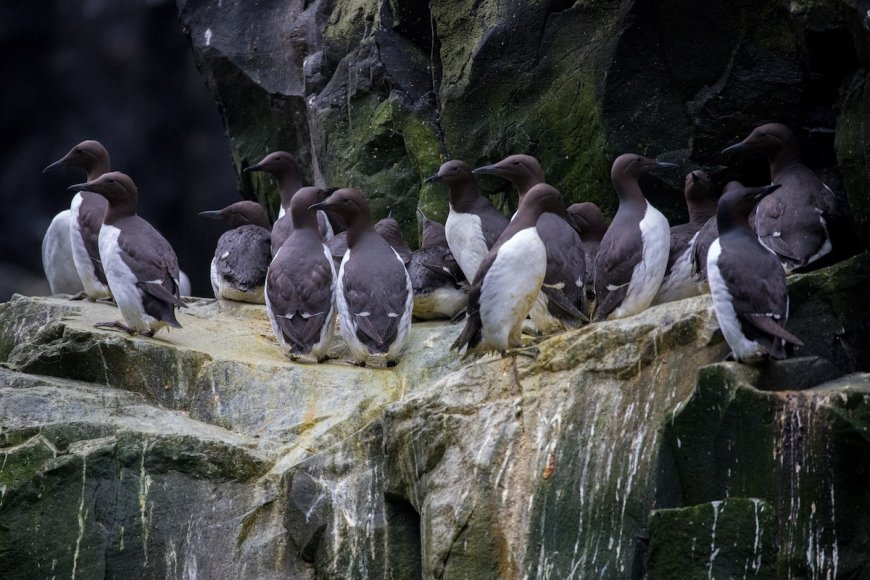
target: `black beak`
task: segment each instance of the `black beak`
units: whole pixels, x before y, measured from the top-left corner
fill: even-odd
[[[308,209],[311,210],[319,210],[328,211],[328,210],[330,206],[324,201],[316,204],[311,205]]]
[[[424,183],[432,183],[441,181],[441,177],[437,174],[427,177],[424,181]]]
[[[700,179],[697,174],[694,171],[690,173],[691,179],[693,183],[697,183]]]
[[[263,169],[261,165],[262,164],[254,164],[243,169],[242,172],[245,173],[253,172],[258,171],[262,171]]]
[[[53,163],[48,166],[43,170],[43,174],[54,169],[65,166],[65,158],[63,158]]]
[[[212,219],[221,219],[220,211],[218,210],[215,210],[211,211],[204,211],[199,213],[200,216]]]
[[[82,191],[92,191],[89,187],[89,183],[81,183],[79,184],[75,184],[68,187],[68,190],[81,192]]]
[[[679,166],[678,164],[669,162],[665,162],[656,160],[656,163],[654,169],[678,168]]]
[[[485,174],[493,174],[497,172],[496,165],[489,165],[487,166],[483,166],[472,170],[472,173],[476,175]]]
[[[739,151],[742,151],[746,149],[746,145],[742,142],[739,142],[728,147],[722,150],[720,154],[728,154]]]

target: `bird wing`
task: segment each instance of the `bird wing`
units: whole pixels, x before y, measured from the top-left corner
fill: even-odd
[[[99,252],[99,234],[106,213],[107,203],[105,199],[98,194],[83,192],[82,202],[79,207],[78,216],[78,223],[85,247],[92,263],[98,280],[104,284],[107,282]]]
[[[623,302],[635,267],[642,257],[641,253],[637,251],[641,243],[641,235],[639,227],[634,229],[631,235],[626,234],[627,230],[623,229],[621,235],[610,235],[614,228],[609,229],[601,243],[596,259],[595,272],[595,292],[598,303],[595,314],[594,320],[598,321],[603,320]]]
[[[394,250],[378,236],[381,243],[371,243],[361,248],[352,250],[350,259],[346,262],[342,289],[348,309],[357,327],[357,337],[376,352],[386,352],[397,336],[399,325],[409,303],[407,271],[402,260]]]
[[[314,344],[318,339],[324,323],[333,304],[335,281],[334,267],[331,260],[327,259],[323,246],[315,234],[310,243],[302,247],[287,243],[268,269],[268,288],[270,308],[286,340],[299,347]],[[319,257],[313,261],[307,259],[304,271],[299,269],[300,254],[308,254],[309,258],[312,253]]]
[[[225,279],[238,288],[246,291],[263,285],[270,262],[270,232],[261,227],[253,225],[245,225],[224,233],[218,241],[215,252],[215,260],[217,272]]]

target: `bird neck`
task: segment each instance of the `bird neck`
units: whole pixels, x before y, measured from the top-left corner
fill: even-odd
[[[316,212],[303,207],[293,208],[289,215],[294,230],[307,230],[314,231],[319,233],[319,226]]]
[[[370,233],[375,235],[368,221],[357,218],[353,223],[349,224],[346,230],[347,234],[347,248],[352,249],[361,240]]]
[[[748,216],[740,215],[735,215],[730,212],[724,211],[717,213],[717,222],[718,230],[721,237],[727,234],[738,235],[748,235],[754,238],[756,237],[749,224],[748,220]]]
[[[136,199],[127,199],[125,200],[116,200],[109,203],[109,206],[104,219],[104,223],[111,225],[121,219],[135,215],[136,215]]]
[[[479,195],[479,193],[474,182],[469,180],[450,185],[450,203],[454,211],[466,213],[472,208],[473,203]]]
[[[91,165],[86,168],[87,174],[87,181],[92,181],[98,178],[102,175],[111,171],[109,158],[107,157],[96,157]]]
[[[690,223],[697,225],[702,225],[717,213],[717,205],[715,201],[716,200],[708,199],[697,201],[688,201],[687,203]]]
[[[784,170],[791,166],[800,164],[800,157],[798,151],[793,147],[784,146],[784,147],[776,151],[768,153],[768,160],[770,164],[771,176],[772,180]]]
[[[646,200],[641,190],[637,179],[632,177],[624,177],[618,180],[614,180],[614,186],[620,205],[620,207],[624,205],[628,207],[636,206],[637,207],[642,207],[646,205]]]
[[[302,183],[298,176],[295,172],[284,172],[275,176],[278,182],[278,189],[281,201],[281,206],[287,211],[290,207],[290,203],[293,196],[297,191],[303,187]]]
[[[544,180],[542,176],[522,176],[512,180],[512,181],[518,192],[520,201],[526,194],[526,193],[536,185],[544,183]]]

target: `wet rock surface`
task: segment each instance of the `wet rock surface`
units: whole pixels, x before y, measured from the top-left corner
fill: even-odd
[[[542,340],[537,355],[461,360],[445,350],[460,328],[446,323],[414,324],[407,354],[395,369],[353,367],[343,362],[345,345],[336,343],[333,362],[321,365],[288,362],[272,339],[263,307],[195,299],[178,317],[184,328],[149,340],[91,328],[93,322],[117,316],[112,305],[21,297],[0,307],[0,568],[21,577],[52,575],[161,577],[358,578],[686,577],[686,571],[724,576],[746,573],[760,577],[860,576],[868,570],[866,530],[870,362],[863,347],[870,320],[850,306],[866,301],[870,258],[863,254],[841,265],[791,279],[793,316],[789,329],[815,329],[800,358],[754,367],[720,362],[727,350],[706,295],[656,307],[629,319],[602,323]],[[800,287],[828,290],[801,293]]]

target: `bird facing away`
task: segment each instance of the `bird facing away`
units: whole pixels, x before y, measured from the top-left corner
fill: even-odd
[[[99,233],[108,204],[102,196],[89,192],[78,192],[73,198],[70,209],[56,215],[43,241],[43,261],[52,291],[63,286],[63,293],[74,293],[72,289],[78,287],[90,301],[112,297],[99,256]],[[43,172],[63,167],[80,167],[86,171],[86,180],[91,181],[110,171],[110,158],[106,149],[98,141],[86,140],[73,147],[64,157],[45,168]],[[64,282],[59,281],[58,272],[68,272],[63,277]],[[74,281],[70,274],[74,274],[78,281]],[[62,248],[70,248],[68,252]]]
[[[695,170],[686,175],[684,194],[689,214],[689,222],[670,227],[670,244],[669,257],[665,277],[652,304],[659,304],[699,295],[700,291],[699,281],[693,270],[694,245],[703,226],[711,219],[715,219],[717,205],[713,193],[712,182],[703,170]]]
[[[413,315],[417,318],[426,320],[437,319],[451,319],[466,307],[468,296],[468,285],[447,244],[444,226],[428,218],[422,211],[418,209],[422,222],[422,246],[411,254],[407,267],[411,280],[414,294]]]
[[[298,190],[303,187],[299,168],[296,159],[289,153],[282,151],[275,151],[267,155],[259,162],[244,169],[244,172],[266,172],[273,176],[277,182],[280,199],[280,205],[278,217],[272,226],[271,235],[271,241],[272,255],[275,255],[292,230],[292,222],[287,215],[292,198]],[[332,227],[325,215],[320,215],[318,218],[322,237],[325,241],[332,237],[333,233]]]
[[[756,128],[742,141],[726,148],[723,153],[741,150],[757,151],[766,154],[770,167],[771,182],[783,186],[762,199],[757,205],[753,226],[761,242],[777,254],[787,272],[806,266],[830,253],[832,248],[829,226],[832,219],[839,219],[834,194],[813,171],[801,163],[797,142],[791,130],[779,123],[769,123]]]
[[[619,200],[618,210],[600,245],[595,266],[595,291],[597,303],[594,317],[596,321],[628,317],[643,311],[651,304],[659,288],[667,266],[670,238],[670,228],[666,218],[645,199],[637,179],[644,173],[659,168],[676,167],[675,164],[662,162],[635,154],[622,154],[613,162],[611,178]]]
[[[484,196],[479,191],[469,165],[461,160],[451,160],[441,165],[438,173],[427,178],[425,182],[440,182],[448,187],[450,194],[449,211],[445,226],[446,235],[449,247],[468,281],[473,279],[481,262],[495,243],[508,223],[507,218]]]
[[[410,258],[411,251],[404,238],[397,220],[390,215],[383,218],[374,224],[373,228],[375,232],[387,241],[390,245],[399,255],[406,265]]]
[[[608,222],[597,205],[590,202],[574,203],[566,209],[573,219],[582,242],[584,251],[586,270],[586,287],[587,300],[591,302],[595,300],[594,289],[594,266],[600,243],[609,226]]]
[[[200,212],[200,216],[221,220],[233,229],[220,235],[210,267],[210,279],[215,298],[260,304],[264,304],[264,284],[271,257],[269,223],[265,211],[259,203],[247,200],[234,203],[220,210]]]
[[[145,220],[136,215],[138,191],[131,177],[119,172],[109,172],[92,181],[71,186],[71,190],[96,192],[108,200],[108,207],[99,238],[100,255],[112,294],[126,324],[115,322],[98,323],[94,326],[117,329],[149,336],[165,326],[180,328],[174,309],[187,306],[179,299],[179,269],[176,254],[164,237]]]
[[[802,342],[784,329],[788,315],[788,296],[784,272],[776,255],[761,244],[749,225],[748,219],[753,206],[766,196],[770,195],[779,188],[779,183],[759,188],[733,187],[723,193],[718,205],[717,220],[720,235],[711,245],[707,260],[707,270],[714,308],[719,325],[735,359],[739,361],[750,362],[766,356],[781,359],[786,357],[785,342],[800,346]]]
[[[370,210],[365,196],[357,190],[348,188],[335,191],[325,201],[312,205],[314,209],[323,210],[340,218],[346,227],[348,248],[340,266],[336,291],[336,304],[338,311],[340,332],[351,351],[354,363],[364,367],[369,356],[384,356],[389,367],[397,364],[408,337],[411,322],[413,298],[411,281],[402,259],[388,243],[371,228]]]
[[[483,352],[496,351],[505,354],[509,348],[522,346],[521,338],[522,324],[540,292],[546,272],[546,249],[535,227],[543,213],[564,211],[560,193],[545,183],[532,188],[522,199],[516,214],[483,261],[473,282],[469,295],[465,327],[451,346],[454,351],[466,347],[466,352]]]
[[[563,205],[558,213],[544,213],[537,224],[537,232],[546,247],[547,270],[542,290],[529,315],[538,333],[549,333],[588,322],[586,315],[588,308],[585,286],[586,282],[586,265],[582,242],[573,220],[569,221]],[[491,174],[509,180],[517,189],[520,201],[533,186],[544,183],[544,173],[537,159],[528,155],[521,154],[510,156],[495,164],[475,169],[474,174]]]
[[[292,232],[278,251],[269,268],[266,283],[266,306],[273,331],[279,344],[287,355],[294,360],[300,355],[311,355],[320,363],[326,359],[333,336],[336,311],[335,302],[336,274],[331,255],[321,240],[316,211],[309,208],[323,200],[325,191],[315,187],[303,187],[296,193],[291,201],[288,217],[294,222]]]

